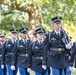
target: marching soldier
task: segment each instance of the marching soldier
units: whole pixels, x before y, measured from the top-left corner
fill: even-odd
[[[11,29],[10,32],[11,32],[11,36],[12,38],[6,41],[4,45],[3,58],[4,61],[5,59],[5,62],[7,70],[7,75],[16,75],[15,64],[17,63],[12,61],[15,59],[13,58],[16,50],[17,48],[16,44],[17,38],[17,31],[19,31],[15,29]]]
[[[19,30],[21,34],[21,41],[20,39],[18,43],[17,54],[17,67],[19,67],[20,75],[29,75],[29,73],[27,71],[27,63],[28,51],[30,48],[30,40],[27,36],[28,29],[24,27],[25,28],[22,28]]]
[[[65,57],[65,52],[66,50],[71,48],[71,46],[69,42],[67,34],[66,35],[62,29],[61,31],[61,22],[62,18],[58,16],[57,16],[53,18],[52,18],[54,30],[53,31],[46,35],[46,38],[44,42],[45,45],[44,48],[43,63],[42,68],[45,69],[46,69],[46,64],[48,67],[52,67],[52,75],[66,75],[62,73],[65,73],[63,72],[66,67],[67,69],[68,65],[66,62]],[[47,55],[48,52],[48,57]]]
[[[76,42],[74,42],[71,50],[71,56],[70,63],[72,66],[72,67],[76,68]]]
[[[34,72],[35,70],[35,75],[48,75],[47,68],[45,71],[42,67],[42,63],[43,55],[44,47],[42,39],[43,39],[43,35],[45,32],[46,31],[42,28],[38,28],[35,32],[34,34],[36,38],[36,42],[35,40],[31,45],[31,49],[29,50],[28,63],[28,70],[31,68]]]
[[[4,41],[5,37],[5,34],[2,32],[0,35],[0,75],[6,75],[6,68],[3,64],[3,60],[2,62],[3,57],[2,57],[4,44],[5,39]]]

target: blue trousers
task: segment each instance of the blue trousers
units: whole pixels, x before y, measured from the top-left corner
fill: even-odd
[[[11,66],[9,65],[7,65],[7,75],[16,75],[17,73],[17,68],[14,69],[16,70],[11,70]]]
[[[71,72],[69,68],[65,68],[64,71],[65,75],[71,75]]]
[[[0,75],[3,75],[3,71],[0,65]]]
[[[47,67],[48,73],[48,75],[52,74],[51,73],[50,67]]]
[[[46,72],[40,73],[42,72],[36,72],[35,70],[35,75],[50,75],[48,73],[48,69]]]
[[[28,71],[27,73],[27,68],[25,68],[19,67],[20,75],[29,75]]]
[[[62,69],[52,68],[52,75],[66,75],[64,73],[64,69]]]
[[[6,65],[3,70],[3,75],[6,75],[7,74]]]

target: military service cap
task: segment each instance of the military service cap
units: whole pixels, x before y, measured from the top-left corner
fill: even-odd
[[[28,30],[28,28],[24,27],[19,30],[19,31],[24,34],[27,34]]]
[[[16,29],[12,29],[9,31],[13,34],[17,34],[18,30]]]
[[[51,20],[54,22],[52,23],[60,24],[62,19],[63,18],[59,16],[55,16],[57,17],[53,17]]]

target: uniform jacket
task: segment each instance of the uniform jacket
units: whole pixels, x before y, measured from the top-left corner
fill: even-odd
[[[30,48],[30,43],[31,43],[28,39],[27,42],[22,40],[23,39],[19,40],[17,52],[17,66],[20,67],[27,68],[27,62],[28,52]]]
[[[46,65],[50,67],[54,67],[54,68],[66,68],[68,66],[68,62],[67,62],[68,60],[66,59],[65,55],[66,53],[65,53],[68,50],[65,48],[65,44],[63,39],[64,35],[62,31],[60,31],[60,36],[59,36],[55,33],[55,31],[50,32],[49,34],[46,35],[46,38],[44,42],[43,65]],[[64,51],[56,51],[54,49],[58,49],[58,48],[61,48],[64,49]],[[68,36],[67,36],[67,40],[68,40]],[[50,34],[51,34],[51,35]],[[49,36],[50,35],[50,36]]]
[[[1,41],[0,46],[0,65],[3,64],[2,58],[3,59],[2,55],[3,53],[3,43]]]
[[[29,50],[28,63],[28,67],[37,72],[41,72],[41,73],[46,71],[42,69],[42,60],[43,56],[44,46],[42,42],[41,44],[37,41],[33,42],[31,45],[31,49]]]
[[[17,47],[16,42],[11,41],[13,40],[9,40],[5,42],[4,45],[3,53],[2,57],[3,55],[3,60],[5,64],[11,65],[15,65],[16,62],[12,60],[15,60],[14,56],[17,49]]]

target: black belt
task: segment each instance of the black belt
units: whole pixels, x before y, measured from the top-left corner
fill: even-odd
[[[42,61],[43,57],[41,56],[39,57],[32,57],[35,59],[41,59]]]
[[[65,49],[63,48],[50,48],[50,50],[55,51],[65,51]]]
[[[26,56],[27,58],[28,54],[27,53],[25,54],[21,54],[18,56]]]

